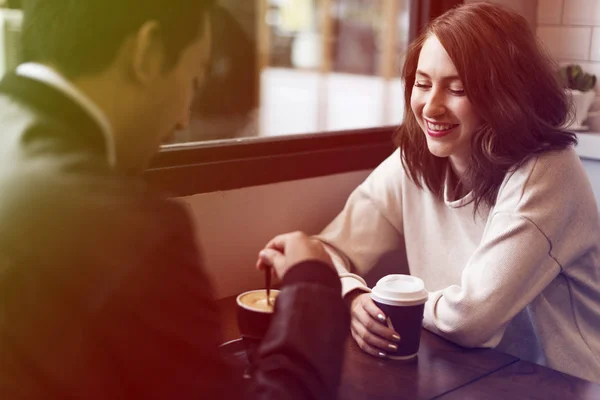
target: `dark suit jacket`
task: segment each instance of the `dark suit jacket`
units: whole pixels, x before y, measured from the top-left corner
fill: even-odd
[[[182,207],[149,190],[139,177],[126,176],[107,167],[105,141],[98,126],[79,106],[65,96],[40,82],[8,74],[0,84],[0,399],[186,399],[247,397],[281,399],[334,398],[339,377],[343,345],[350,319],[340,297],[339,280],[333,271],[315,263],[304,263],[286,275],[273,326],[261,347],[257,373],[250,389],[242,393],[242,386],[218,355],[219,321],[209,284],[201,265],[191,225]]]

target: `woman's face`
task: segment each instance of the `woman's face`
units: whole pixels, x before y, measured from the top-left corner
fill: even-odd
[[[431,35],[424,43],[419,56],[415,82],[411,98],[411,108],[426,138],[429,151],[434,155],[440,157],[449,157],[454,170],[460,176],[468,164],[471,152],[471,139],[474,132],[481,122],[465,93],[464,88],[457,71],[446,51],[435,35]]]

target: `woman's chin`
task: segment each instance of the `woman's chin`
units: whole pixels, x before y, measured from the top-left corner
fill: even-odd
[[[446,146],[440,146],[436,144],[429,144],[428,142],[428,149],[431,154],[437,157],[444,158],[449,157],[451,153],[450,149]]]

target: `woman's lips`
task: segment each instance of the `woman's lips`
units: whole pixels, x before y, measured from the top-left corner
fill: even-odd
[[[451,133],[459,124],[433,124],[426,121],[426,127],[428,135],[434,138],[439,138],[447,135]],[[444,127],[441,130],[440,127]]]

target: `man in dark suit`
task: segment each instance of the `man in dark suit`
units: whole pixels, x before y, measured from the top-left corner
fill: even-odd
[[[335,397],[349,317],[340,297],[340,283],[327,258],[311,240],[300,234],[284,236],[272,242],[258,265],[271,264],[283,281],[273,324],[258,352],[258,369],[246,394],[218,355],[219,320],[208,281],[203,270],[190,221],[181,206],[146,188],[139,175],[163,139],[187,124],[188,110],[195,87],[201,84],[210,49],[208,0],[131,0],[26,0],[23,40],[26,61],[0,82],[0,399],[169,399],[236,398],[243,395],[256,398],[330,398]]]

